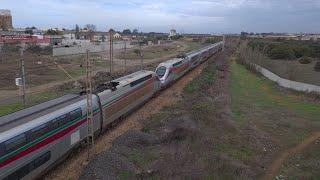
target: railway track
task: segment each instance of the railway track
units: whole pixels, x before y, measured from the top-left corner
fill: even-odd
[[[103,134],[96,140],[94,145],[91,151],[93,156],[109,149],[112,145],[112,141],[129,130],[136,129],[141,129],[143,126],[140,120],[147,118],[154,114],[158,113],[163,107],[167,106],[176,102],[180,99],[183,88],[193,79],[201,73],[207,62],[205,62],[199,66],[191,71],[169,87],[159,93],[159,95],[150,100],[136,111],[131,114],[115,127],[107,131]],[[87,164],[87,158],[86,154],[88,146],[84,148],[80,148],[71,153],[68,158],[56,167],[43,176],[44,179],[53,179],[57,180],[74,179],[78,179],[81,174],[83,169]],[[208,59],[213,60],[216,55],[215,55]]]

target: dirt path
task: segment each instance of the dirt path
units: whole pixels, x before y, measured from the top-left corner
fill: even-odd
[[[141,129],[142,125],[139,120],[150,117],[152,115],[157,113],[164,107],[176,102],[180,99],[183,88],[194,78],[200,74],[203,69],[206,65],[206,62],[194,70],[186,75],[170,87],[163,91],[156,97],[152,99],[148,102],[142,107],[129,116],[120,124],[116,127],[97,139],[94,146],[93,151],[95,155],[110,148],[113,140],[127,131],[133,129]],[[83,149],[75,153],[56,168],[54,169],[45,176],[44,179],[54,179],[58,180],[73,179],[78,179],[83,169],[87,162],[86,159],[86,149]]]
[[[287,150],[280,155],[269,167],[266,172],[265,178],[263,179],[269,180],[273,179],[276,176],[280,169],[283,163],[291,156],[299,152],[300,152],[309,145],[320,137],[320,132],[314,132],[307,138],[302,142],[296,146],[292,148]]]

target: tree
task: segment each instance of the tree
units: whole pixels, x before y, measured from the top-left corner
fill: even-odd
[[[85,26],[85,27],[88,31],[93,32],[97,31],[96,30],[96,26],[93,24],[88,24],[86,25]]]
[[[134,35],[138,34],[138,30],[136,29],[135,28],[132,32],[132,34],[136,34]]]
[[[102,42],[105,42],[106,40],[106,36],[104,35],[103,34],[101,40],[102,38]]]
[[[79,27],[76,23],[75,33],[75,37],[76,39],[80,39],[80,33],[79,35],[80,29]]]
[[[0,29],[2,29],[2,31],[8,31],[8,28],[4,25],[3,24],[1,28],[0,26]]]
[[[60,35],[61,34],[58,30],[52,29],[48,29],[45,34],[48,35]]]
[[[25,29],[25,33],[28,34],[33,35],[33,29],[29,27],[26,27]]]
[[[246,32],[241,32],[241,36],[240,34],[241,39],[245,39],[248,35],[248,33]]]
[[[127,35],[131,34],[131,30],[129,29],[124,29],[123,32],[123,34]]]

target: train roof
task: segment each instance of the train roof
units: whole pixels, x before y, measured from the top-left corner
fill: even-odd
[[[142,71],[138,71],[133,73],[119,78],[111,81],[114,82],[119,82],[119,85],[123,85],[123,86],[128,84],[136,80],[146,76],[147,75],[153,74],[154,73],[153,71],[141,70]]]
[[[114,87],[117,89],[117,90],[123,87],[128,85],[136,80],[137,80],[148,75],[155,74],[153,71],[141,70],[125,76],[115,79],[110,82],[109,81],[99,85],[96,89],[95,92],[100,94],[101,93],[110,93],[113,86]]]
[[[173,65],[173,64],[178,62],[184,59],[180,58],[173,58],[175,59],[171,59],[167,61],[163,62],[158,65],[158,67],[161,66],[168,66]]]
[[[0,133],[15,127],[33,120],[38,117],[52,112],[57,110],[65,106],[72,104],[85,98],[85,96],[81,96],[77,94],[68,94],[61,97],[30,107],[4,116],[0,117]]]

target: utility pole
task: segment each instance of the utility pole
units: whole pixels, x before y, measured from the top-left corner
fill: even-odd
[[[25,89],[26,91],[25,84],[26,84],[25,79],[25,65],[23,55],[24,57],[24,50],[25,44],[23,43],[21,43],[20,54],[20,63],[22,83],[22,95],[23,105],[25,109],[26,107],[26,94]]]
[[[2,57],[1,53],[2,55],[2,46],[0,44],[0,63],[2,63],[3,62]]]
[[[89,50],[87,50],[86,55],[86,88],[87,106],[87,130],[88,136],[87,134],[87,139],[88,145],[91,141],[91,148],[89,146],[88,149],[87,160],[91,159],[90,158],[90,151],[93,145],[94,145],[94,139],[93,120],[93,115],[92,90],[92,70],[91,61],[89,55]]]
[[[113,29],[111,29],[109,30],[110,44],[110,53],[109,51],[110,55],[110,74],[112,77],[113,69]]]
[[[225,35],[223,35],[223,49],[222,49],[224,52],[225,48]]]
[[[141,70],[143,70],[143,61],[144,59],[143,60],[144,56],[143,58],[144,55],[142,51],[142,46],[141,48],[142,44],[142,40],[141,42],[139,42],[140,55],[141,59]]]
[[[127,66],[126,68],[127,62],[126,56],[127,54],[126,39],[124,42],[125,42],[124,46],[125,52],[125,57],[124,55],[125,59],[124,57],[124,62],[125,74],[127,71]]]

